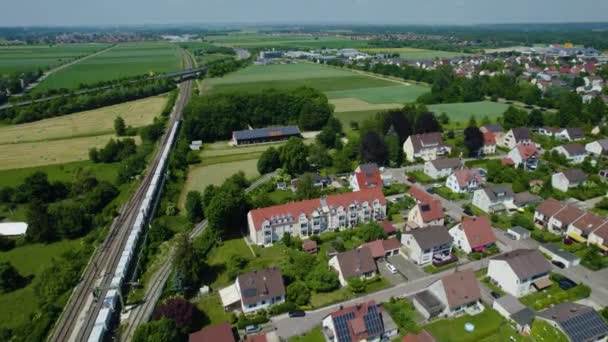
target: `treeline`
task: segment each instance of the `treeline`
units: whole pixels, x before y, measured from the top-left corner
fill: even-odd
[[[21,93],[24,89],[24,87],[31,83],[36,81],[40,77],[41,77],[44,71],[40,70],[7,75],[0,75],[0,104],[6,103],[8,101],[9,95]]]
[[[210,77],[220,77],[232,72],[236,71],[250,64],[250,60],[248,59],[238,60],[232,58],[226,59],[213,61],[207,64],[208,69],[206,74]]]
[[[184,117],[184,131],[187,139],[208,141],[225,140],[231,137],[232,131],[246,129],[250,125],[254,127],[264,127],[272,125],[283,125],[292,124],[297,125],[304,130],[311,130],[320,129],[326,123],[332,112],[326,96],[321,92],[312,88],[301,87],[293,90],[282,90],[272,89],[254,93],[223,93],[193,98],[185,110]]]
[[[79,95],[68,95],[45,101],[24,106],[10,108],[0,111],[0,120],[4,121],[8,121],[15,124],[35,121],[47,118],[69,114],[86,110],[89,110],[156,95],[170,91],[176,87],[173,81],[165,79],[136,84],[128,84],[113,88],[101,90]]]
[[[438,40],[405,40],[389,39],[387,40],[370,40],[368,43],[369,46],[375,48],[397,48],[406,47],[424,49],[456,52],[467,53],[474,53],[477,51],[472,48],[455,45],[444,39]]]

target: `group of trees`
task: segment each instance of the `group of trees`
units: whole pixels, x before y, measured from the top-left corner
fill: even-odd
[[[310,164],[308,163],[309,149],[300,138],[290,138],[287,143],[278,148],[270,147],[261,155],[257,165],[258,171],[262,174],[271,172],[279,168],[283,168],[288,173],[292,175],[299,175],[310,169]]]
[[[302,87],[297,89],[287,90],[268,89],[263,92],[247,93],[221,93],[192,98],[184,114],[184,131],[187,139],[208,141],[225,140],[231,138],[232,131],[245,129],[249,126],[260,127],[275,125],[297,124],[303,130],[312,130],[319,129],[327,123],[332,111],[326,96],[321,92],[311,88]]]
[[[137,147],[134,139],[127,138],[125,139],[120,139],[116,140],[112,139],[107,143],[105,147],[98,149],[94,147],[89,150],[89,159],[95,163],[112,163],[121,161],[131,156],[136,153]]]

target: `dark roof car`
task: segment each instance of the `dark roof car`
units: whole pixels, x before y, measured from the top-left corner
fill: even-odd
[[[491,293],[490,293],[493,298],[497,299],[501,297],[500,293],[499,293],[495,291],[491,291]]]
[[[552,260],[552,264],[561,269],[564,269],[565,267],[564,263],[561,262],[556,260]]]
[[[558,279],[558,284],[561,290],[568,290],[573,288],[577,286],[577,285],[575,282],[568,278],[563,278],[559,280]]]
[[[306,314],[306,312],[302,310],[292,310],[294,311],[289,311],[288,316],[291,317],[304,317]]]

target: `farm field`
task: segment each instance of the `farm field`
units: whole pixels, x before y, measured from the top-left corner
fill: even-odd
[[[351,122],[355,122],[360,123],[365,120],[372,117],[381,110],[374,109],[372,110],[355,111],[341,112],[337,112],[333,114],[337,119],[341,121],[344,131],[351,131]]]
[[[33,276],[32,282],[24,288],[8,293],[0,294],[0,324],[1,327],[10,328],[16,327],[28,321],[30,316],[38,307],[37,297],[34,293],[34,288],[38,280],[37,277],[44,269],[50,265],[54,258],[58,257],[65,252],[77,248],[81,245],[82,240],[67,240],[49,244],[31,244],[11,250],[7,252],[0,252],[0,261],[10,261],[23,276]]]
[[[51,75],[35,88],[35,92],[41,92],[51,89],[63,88],[74,89],[83,83],[88,84],[151,73],[160,73],[174,71],[180,69],[179,54],[176,46],[170,43],[158,42],[146,42],[144,43],[131,43],[121,44],[103,53],[86,60],[63,69]]]
[[[116,137],[112,134],[101,135],[45,141],[26,143],[0,145],[0,170],[6,170],[39,166],[53,164],[60,164],[77,161],[84,161],[89,159],[88,152],[91,147],[103,147],[111,139]],[[134,137],[138,144],[140,138]]]
[[[86,170],[91,172],[98,179],[110,182],[114,182],[117,176],[119,163],[101,163],[95,164],[88,160],[83,161],[60,164],[47,165],[28,168],[22,168],[6,170],[0,170],[0,187],[9,186],[14,186],[23,183],[23,180],[35,172],[40,171],[46,173],[50,181],[58,181],[67,182],[72,181],[79,170]]]
[[[83,112],[51,118],[29,123],[0,127],[0,145],[70,138],[113,133],[114,119],[120,115],[128,126],[139,127],[147,125],[153,122],[153,118],[163,109],[167,101],[167,96],[156,96],[139,100]]]
[[[471,116],[475,116],[478,122],[487,115],[491,122],[495,122],[504,112],[509,106],[508,104],[488,101],[479,101],[481,102],[460,103],[442,104],[430,105],[427,107],[437,115],[445,112],[449,117],[451,122],[450,122],[449,126],[454,127],[464,127],[471,117]]]
[[[229,46],[233,46],[247,48],[261,48],[265,47],[272,48],[299,49],[307,50],[311,49],[332,48],[361,48],[367,46],[367,42],[352,40],[348,37],[340,36],[316,37],[309,35],[277,34],[272,35],[253,32],[239,32],[225,35],[209,36],[205,37],[207,41]]]
[[[401,58],[410,59],[423,59],[446,58],[450,58],[469,55],[467,53],[433,50],[413,48],[404,47],[400,48],[364,48],[360,50],[368,53],[380,53],[395,54],[399,54]]]
[[[205,166],[203,165],[199,165],[191,167],[188,173],[188,177],[185,183],[180,201],[182,204],[188,191],[194,190],[199,191],[202,193],[208,185],[221,185],[223,181],[236,172],[243,171],[248,178],[259,176],[257,169],[257,158],[236,161],[220,163]]]
[[[86,56],[109,46],[108,44],[102,44],[97,43],[93,44],[76,44],[56,45],[52,46],[44,45],[12,46],[8,46],[0,47],[0,74],[7,74],[20,72],[33,71],[40,69],[46,69],[54,67],[77,58]]]

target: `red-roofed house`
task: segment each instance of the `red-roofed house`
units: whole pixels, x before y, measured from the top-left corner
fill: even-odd
[[[379,240],[372,241],[364,244],[358,248],[369,248],[374,259],[383,258],[399,254],[399,250],[401,245],[399,240],[392,238],[391,239]]]
[[[484,133],[483,134],[483,146],[481,151],[484,155],[488,155],[495,154],[496,152],[497,141],[494,133],[488,131]]]
[[[509,151],[508,156],[513,162],[513,164],[516,168],[522,165],[527,169],[536,169],[540,155],[534,143],[527,143],[523,144],[519,144]]]
[[[408,215],[408,227],[413,229],[426,227],[429,226],[442,226],[444,223],[444,214],[443,207],[440,201],[434,198],[427,202],[423,202],[419,203],[411,209]]]
[[[375,163],[370,163],[368,164],[363,164],[358,166],[350,180],[350,185],[353,191],[360,191],[361,189],[376,188],[382,188],[383,183],[379,169]]]
[[[454,317],[465,313],[472,315],[482,312],[485,308],[481,303],[481,289],[473,271],[471,270],[464,270],[455,272],[445,276],[428,286],[428,289],[415,296],[413,302],[415,307],[428,319],[431,313],[426,310],[427,304],[433,302],[433,297],[443,306],[443,310],[435,315]]]
[[[307,240],[302,243],[302,248],[304,252],[311,254],[316,254],[318,251],[318,246],[316,241],[312,240]]]
[[[236,342],[232,328],[230,324],[226,323],[222,323],[215,325],[206,327],[196,332],[189,335],[189,342]]]
[[[466,253],[477,252],[481,252],[496,243],[496,238],[489,220],[486,216],[480,216],[478,217],[464,217],[461,223],[460,223],[449,230],[450,235],[454,238],[454,244]]]
[[[454,171],[446,180],[446,186],[452,191],[456,193],[465,193],[473,191],[481,187],[483,183],[483,178],[480,173],[468,168],[464,168],[459,170]]]
[[[322,324],[324,332],[329,341],[336,342],[376,341],[387,339],[397,334],[397,327],[389,314],[383,314],[383,309],[373,301],[363,303],[360,303],[353,306],[342,308],[329,314],[323,319]]]
[[[254,335],[247,336],[243,341],[246,342],[280,342],[280,338],[277,333],[276,331],[268,331],[270,332],[266,332]]]
[[[396,228],[391,222],[387,221],[381,221],[380,224],[384,231],[387,235],[388,236],[394,235],[396,232]]]
[[[381,188],[371,188],[354,192],[331,195],[319,198],[252,210],[247,215],[248,225],[251,241],[256,244],[268,246],[281,239],[286,232],[294,236],[304,237],[345,228],[352,228],[363,222],[378,221],[384,219],[386,215],[386,201]]]
[[[420,187],[413,185],[408,191],[408,195],[416,201],[416,203],[427,202],[432,200],[433,196],[428,193],[427,191]]]

